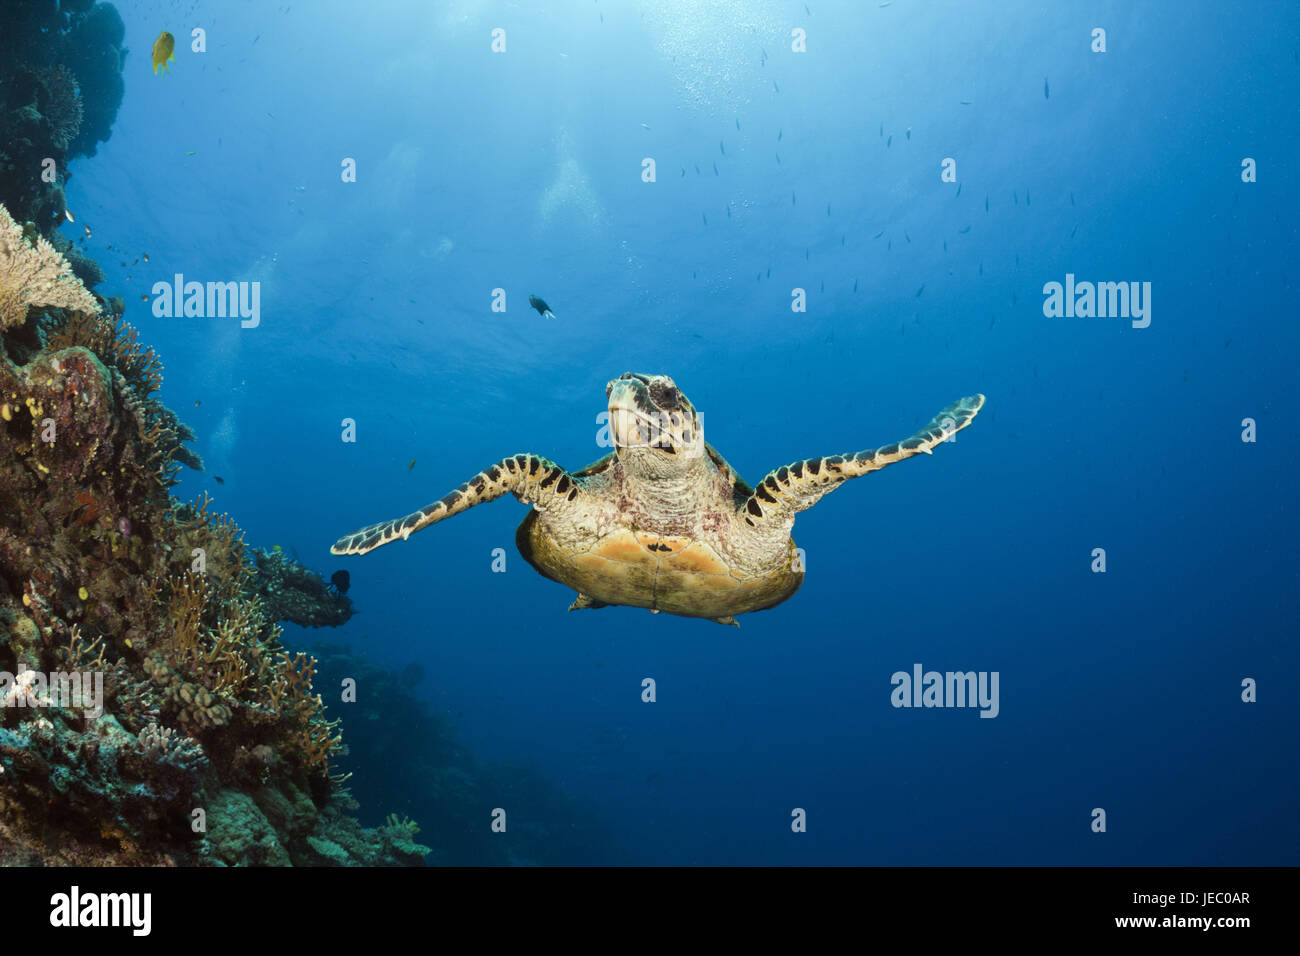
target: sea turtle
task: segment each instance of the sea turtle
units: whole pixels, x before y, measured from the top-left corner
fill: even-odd
[[[500,460],[439,500],[407,516],[368,526],[341,538],[330,548],[335,555],[362,554],[507,493],[533,506],[515,534],[518,551],[540,573],[579,592],[569,610],[623,605],[734,624],[736,615],[776,606],[796,592],[804,577],[801,555],[790,536],[795,517],[846,481],[931,449],[968,425],[984,404],[984,395],[969,396],[949,405],[910,438],[877,449],[798,461],[772,471],[751,488],[704,438],[697,410],[669,376],[628,373],[607,384],[610,435],[615,451],[573,474],[539,455],[521,454]]]

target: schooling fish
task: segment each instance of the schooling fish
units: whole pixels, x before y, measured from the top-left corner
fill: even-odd
[[[416,463],[416,459],[411,459],[408,468],[408,473],[413,470]]]
[[[160,66],[165,74],[170,72],[167,63],[175,61],[174,56],[175,38],[170,32],[163,31],[156,40],[152,49],[152,59],[153,71],[157,76]]]
[[[531,307],[533,307],[542,317],[554,319],[555,315],[550,309],[547,303],[542,299],[531,294],[528,301]]]

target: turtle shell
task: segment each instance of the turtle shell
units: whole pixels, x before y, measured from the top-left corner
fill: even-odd
[[[796,549],[791,539],[786,560],[774,570],[758,576],[742,576],[731,569],[723,556],[707,543],[688,537],[658,535],[625,528],[614,530],[583,553],[570,553],[548,533],[535,511],[531,511],[516,531],[516,544],[522,556],[542,575],[568,586],[598,603],[641,607],[689,617],[722,618],[772,607],[791,596],[802,583],[803,570],[796,570]]]

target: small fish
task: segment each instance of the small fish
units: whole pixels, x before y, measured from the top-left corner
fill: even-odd
[[[892,145],[892,133],[887,139],[887,148],[890,148]]]
[[[879,129],[879,136],[880,138],[884,138],[883,127],[883,122],[881,122]]]
[[[147,253],[143,253],[142,258],[145,263],[147,263],[150,261],[150,257]]]
[[[681,177],[685,178],[686,172],[685,167],[681,167]]]
[[[783,135],[783,129],[779,129],[777,138],[779,143],[782,139]]]
[[[132,265],[133,267],[139,263],[139,258],[133,260]]]
[[[738,118],[735,119],[736,128],[739,132],[740,128],[740,122]]]
[[[706,214],[702,213],[703,224],[707,227],[708,223],[707,216]]]
[[[548,304],[542,298],[532,295],[528,297],[529,305],[535,309],[542,317],[554,319],[555,317]]]
[[[149,300],[149,295],[147,294],[142,294],[141,297],[141,301],[147,303]]]
[[[701,172],[697,162],[694,166],[697,175],[701,175]]]
[[[1027,189],[1026,196],[1026,205],[1029,206],[1031,205],[1031,199],[1029,191]]]
[[[86,239],[92,238],[92,232],[89,226],[83,226],[84,231]]]
[[[798,204],[797,203],[796,194],[792,190],[792,205]]]
[[[731,217],[730,206],[726,206],[726,214],[728,219],[732,218]]]
[[[910,141],[911,131],[911,127],[906,127],[905,133],[906,139]]]
[[[961,193],[962,185],[964,184],[960,183],[959,183],[955,196],[955,198],[959,197]]]
[[[1071,191],[1069,195],[1070,195],[1070,201],[1072,208],[1075,204],[1075,200],[1072,191]]]
[[[716,161],[714,161],[713,164],[713,169],[715,173],[715,177],[719,175],[719,172]]]
[[[766,278],[770,279],[771,271],[771,267],[769,266],[766,270]]]
[[[184,154],[187,156],[192,156],[196,155],[196,151],[190,150],[192,151],[188,151]]]
[[[214,480],[220,485],[224,485],[224,480],[222,477],[214,475]]]
[[[416,463],[416,461],[414,458],[410,460],[408,467],[408,473],[413,470]]]
[[[1076,234],[1078,229],[1078,225],[1076,224],[1071,231],[1070,238],[1074,238]]]
[[[337,592],[341,595],[346,593],[350,586],[350,573],[346,570],[340,570],[335,572],[331,575],[330,582],[334,587]]]
[[[853,287],[853,291],[856,293],[858,290],[858,279],[855,278],[854,284]]]
[[[958,230],[960,234],[965,234],[970,232],[972,226],[968,225]]]
[[[910,236],[905,230],[904,234],[906,242],[910,244],[911,243]]]
[[[75,218],[69,210],[65,209],[64,212],[66,219],[69,223],[75,223]]]
[[[893,0],[883,0],[878,6],[882,9],[887,7],[892,4]]]
[[[877,239],[883,236],[884,234],[884,230],[882,230],[876,234],[871,238],[876,239]]]
[[[946,240],[944,240],[943,243],[943,249],[946,253],[948,250],[948,245]]]
[[[804,8],[807,15],[811,16],[811,12],[808,7],[807,4],[804,4]]]
[[[174,54],[175,38],[169,31],[162,31],[154,43],[152,50],[152,61],[153,71],[157,76],[160,66],[165,74],[170,72],[167,62],[175,62]]]
[[[887,240],[887,251],[892,250],[892,239],[888,239],[890,240]]]
[[[276,544],[272,546],[272,552],[277,553],[282,553],[283,551],[282,546]]]
[[[959,105],[972,105],[973,101],[965,100],[961,100]]]
[[[774,79],[773,84],[775,92],[779,94],[780,90],[778,85]]]
[[[648,124],[644,123],[639,124],[643,129],[647,130],[651,129]]]
[[[983,275],[983,271],[982,262],[980,262],[978,272],[981,277]]]
[[[779,166],[781,163],[781,159],[780,161],[779,153],[776,154],[776,160]]]
[[[986,194],[985,205],[984,203],[986,214],[989,209],[989,199],[988,194]]]
[[[720,153],[725,156],[725,146],[722,140],[720,140],[719,145],[720,149]]]
[[[195,407],[200,407],[201,405],[201,400],[196,400],[194,404],[195,404]]]
[[[916,298],[919,298],[923,292],[925,287],[925,283],[922,283],[916,292],[915,295]]]
[[[831,206],[829,202],[828,202],[826,211],[827,217],[831,217]]]
[[[1043,90],[1045,98],[1046,99],[1050,98],[1050,90],[1047,77],[1045,77],[1044,81]]]

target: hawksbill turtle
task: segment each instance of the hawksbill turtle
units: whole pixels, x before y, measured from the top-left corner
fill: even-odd
[[[704,438],[699,414],[669,376],[626,373],[607,384],[610,435],[615,451],[574,473],[536,454],[520,454],[500,460],[438,500],[406,516],[368,526],[339,539],[330,549],[334,555],[363,554],[508,493],[532,507],[516,533],[519,552],[540,573],[579,592],[569,610],[624,605],[736,625],[735,615],[771,608],[792,596],[805,577],[800,553],[790,536],[795,517],[845,482],[918,454],[926,454],[972,421],[986,400],[979,394],[955,401],[908,439],[871,450],[801,460],[775,469],[752,488]]]

